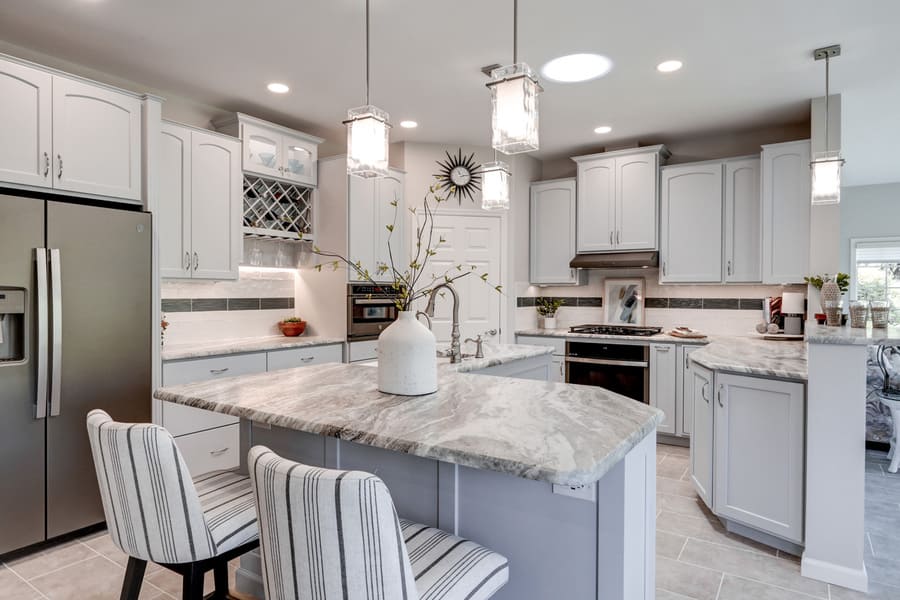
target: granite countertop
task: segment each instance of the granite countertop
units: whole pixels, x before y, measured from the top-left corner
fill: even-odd
[[[281,335],[260,337],[219,340],[209,342],[177,344],[166,344],[161,351],[161,359],[165,361],[263,351],[273,351],[293,348],[317,346],[344,343],[343,339],[318,336],[305,336],[289,337]]]
[[[485,342],[483,346],[484,358],[477,358],[471,357],[463,358],[462,362],[453,365],[449,364],[449,359],[439,360],[439,366],[446,362],[447,368],[452,368],[461,373],[481,370],[515,361],[547,355],[553,353],[553,348],[549,346],[538,346],[515,344],[492,344]],[[466,350],[466,346],[472,346],[468,344],[463,344],[463,349]]]
[[[751,374],[789,379],[806,380],[808,376],[807,359],[807,344],[802,341],[772,341],[759,338],[735,336],[713,336],[708,345],[693,351],[690,356],[691,361],[712,370]]]
[[[882,344],[893,345],[900,345],[900,326],[891,326],[887,328],[874,328],[870,325],[866,328],[834,327],[807,323],[806,332],[806,340],[812,344],[859,345],[865,346]]]
[[[163,388],[153,394],[160,399],[232,415],[259,422],[480,469],[492,470],[524,478],[566,485],[584,485],[599,480],[658,425],[663,416],[659,410],[597,387],[488,376],[464,371],[546,354],[547,348],[509,346],[480,363],[473,359],[454,366],[444,359],[439,362],[439,391],[415,398],[378,393],[371,367],[358,364],[324,364]]]
[[[577,339],[592,339],[641,341],[649,343],[664,343],[705,344],[709,342],[709,338],[684,338],[673,336],[663,333],[650,336],[611,335],[595,334],[571,333],[568,328],[559,328],[555,329],[533,329],[517,330],[514,334],[524,336],[551,337]]]

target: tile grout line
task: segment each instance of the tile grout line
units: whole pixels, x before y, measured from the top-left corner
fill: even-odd
[[[718,600],[720,596],[723,585],[725,574],[723,570],[720,580],[715,599]]]
[[[680,561],[681,555],[683,554],[685,547],[686,549],[687,544],[691,537],[685,536],[685,540],[676,558],[676,561]]]
[[[149,586],[157,592],[158,597],[160,593],[170,597],[172,596],[167,592],[150,582],[145,571],[145,576],[142,581],[142,589],[144,589],[144,586]],[[94,550],[96,552],[103,558],[123,571],[123,575],[126,569],[107,556]]]
[[[869,532],[867,531],[865,534],[869,547],[873,557],[877,558],[877,556],[874,550],[874,546]]]
[[[10,571],[14,576],[26,584],[30,588],[37,593],[39,598],[45,600],[49,600],[46,595],[45,595],[25,578],[11,568],[5,562],[1,562],[0,566],[4,567]]]
[[[799,595],[820,600],[827,600],[830,593],[827,583],[824,582],[826,587],[826,597],[817,596],[798,590],[781,585],[754,578],[744,574],[735,573],[723,570],[723,579],[725,574],[738,578],[743,579],[766,586],[790,592]],[[684,564],[699,568],[716,571],[718,569],[713,569],[707,566],[697,564],[686,561],[678,561]],[[799,575],[799,569],[796,574]]]
[[[101,555],[85,544],[79,541],[78,543],[90,549],[95,555],[72,562],[65,565],[49,571],[40,573],[41,574],[35,576],[30,579],[26,579],[20,574],[16,572],[19,577],[29,582],[35,579],[39,579],[70,567],[76,565],[92,560]],[[15,572],[14,568],[8,565],[7,566],[11,571]]]

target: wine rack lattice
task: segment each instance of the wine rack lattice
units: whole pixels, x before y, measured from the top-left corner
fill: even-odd
[[[284,182],[248,174],[243,174],[243,230],[245,237],[272,238],[292,240],[308,239],[313,239],[313,189],[302,185]]]

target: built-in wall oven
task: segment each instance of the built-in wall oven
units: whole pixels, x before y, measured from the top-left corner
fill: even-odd
[[[394,302],[395,294],[388,283],[383,286],[367,284],[348,284],[347,313],[347,322],[348,342],[377,339],[383,329],[390,325],[398,317],[398,310]]]
[[[595,341],[566,341],[566,383],[597,386],[644,403],[649,403],[649,346],[641,343],[634,344],[610,343],[604,340]]]

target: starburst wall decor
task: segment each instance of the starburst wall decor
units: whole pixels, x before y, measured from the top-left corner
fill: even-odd
[[[455,195],[460,205],[464,196],[474,203],[475,199],[474,194],[481,190],[481,166],[476,163],[474,153],[464,157],[460,148],[454,156],[445,150],[446,160],[436,161],[440,169],[434,176],[437,180],[439,188],[445,191],[449,197]]]

